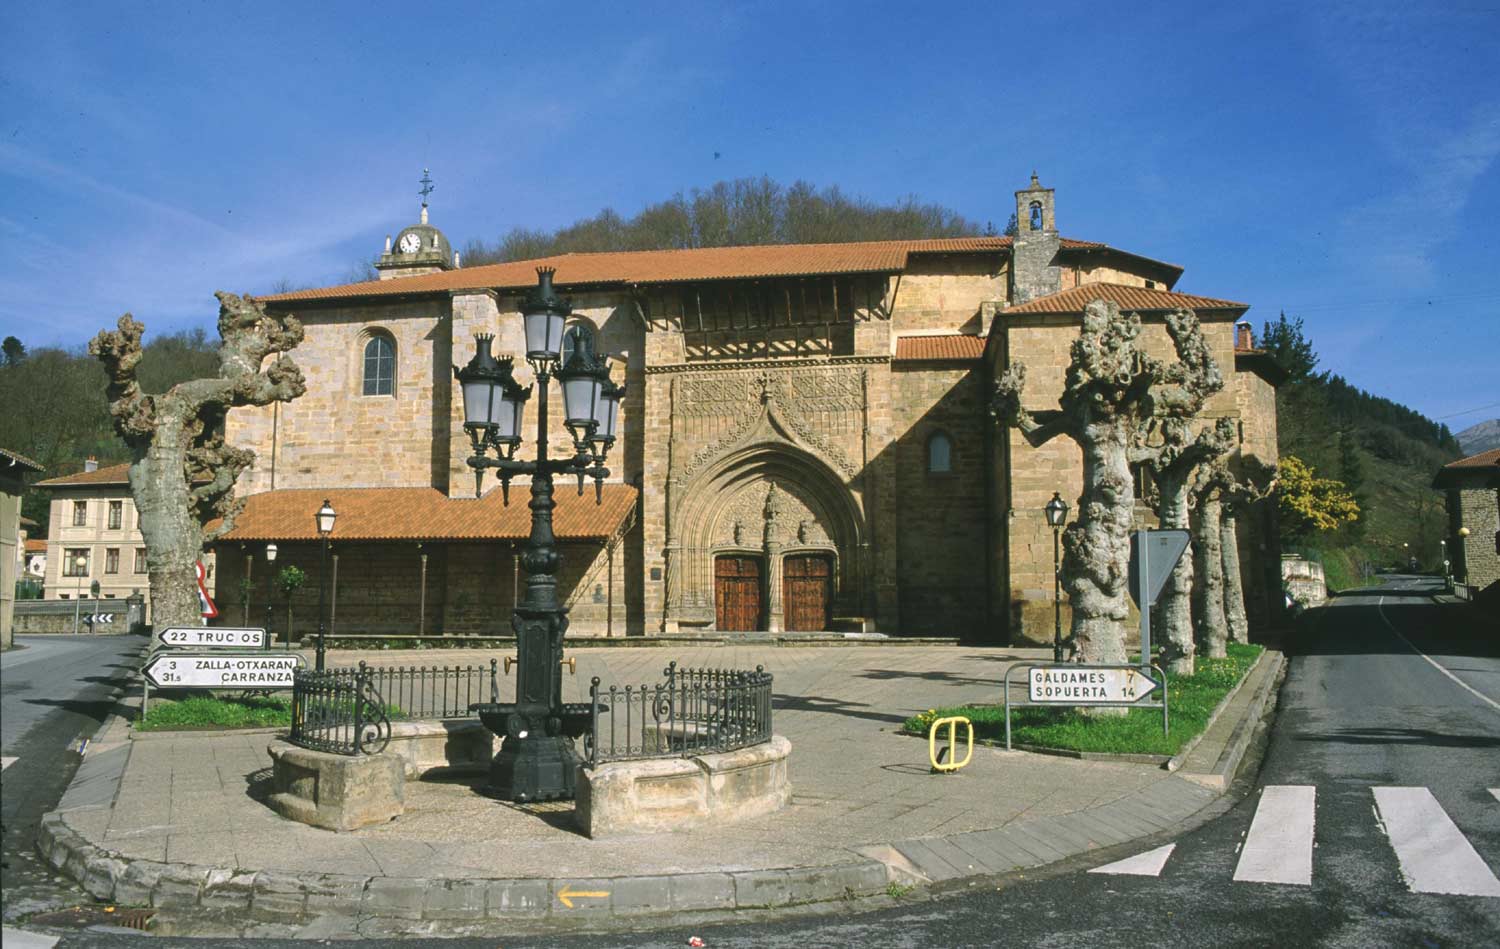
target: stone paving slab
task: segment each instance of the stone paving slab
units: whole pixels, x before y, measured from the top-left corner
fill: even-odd
[[[998,700],[998,682],[1010,662],[1046,660],[1050,651],[927,646],[778,648],[764,643],[670,649],[682,666],[765,667],[775,675],[776,730],[792,740],[793,803],[777,814],[697,830],[590,840],[571,829],[566,812],[540,815],[481,796],[482,776],[407,783],[405,814],[384,825],[338,834],[283,820],[267,808],[270,734],[154,736],[126,743],[115,721],[101,733],[103,753],[79,779],[71,804],[45,819],[39,850],[98,892],[166,908],[194,906],[240,918],[326,930],[343,915],[363,933],[463,931],[488,919],[535,920],[548,926],[664,912],[718,912],[879,894],[890,880],[940,881],[1028,868],[1169,831],[1213,800],[1217,792],[1148,764],[1073,759],[977,746],[971,765],[951,776],[928,773],[925,742],[894,733],[903,719],[931,707]],[[666,649],[578,650],[580,676],[565,679],[565,699],[578,700],[588,676],[634,684],[659,682]],[[329,663],[412,664],[408,655],[333,653]],[[493,652],[446,651],[422,656],[428,665],[478,662]],[[1240,707],[1262,705],[1274,677],[1261,674]]]

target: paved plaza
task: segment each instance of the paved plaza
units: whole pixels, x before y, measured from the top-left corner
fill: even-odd
[[[682,880],[716,881],[731,890],[753,880],[766,905],[832,897],[797,888],[820,870],[843,873],[837,892],[881,892],[887,881],[932,882],[1036,866],[1170,830],[1211,802],[1220,791],[1154,764],[1085,760],[976,746],[972,764],[952,775],[930,774],[925,740],[897,733],[903,719],[932,707],[1001,700],[999,683],[1011,663],[1049,660],[1050,650],[925,645],[791,646],[768,644],[574,648],[578,675],[564,677],[565,700],[584,701],[592,675],[609,684],[655,684],[672,658],[684,666],[766,669],[774,674],[774,730],[792,741],[790,807],[771,815],[675,832],[588,839],[572,827],[571,804],[519,808],[480,795],[483,774],[407,782],[404,814],[385,824],[339,834],[283,819],[266,806],[272,768],[267,749],[276,732],[130,734],[123,718],[104,729],[60,811],[68,829],[94,848],[126,863],[221,868],[217,880],[236,874],[282,879],[334,873],[351,888],[356,919],[369,915],[382,886],[394,883],[411,905],[394,914],[433,918],[432,888],[448,894],[454,885],[540,882],[551,903],[565,887],[615,892],[609,906],[592,907],[619,915],[666,909]],[[413,653],[332,652],[329,666],[480,663],[495,651],[443,650]],[[472,915],[495,915],[497,897],[473,896]],[[642,881],[660,888],[634,906],[624,894]],[[1275,675],[1262,670],[1263,683],[1240,691],[1243,705]],[[724,907],[758,905],[739,892]],[[513,678],[503,678],[500,699],[510,700]],[[1217,751],[1200,768],[1213,771]],[[204,906],[211,883],[200,883]]]

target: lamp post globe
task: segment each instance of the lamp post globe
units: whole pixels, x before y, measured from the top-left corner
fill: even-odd
[[[79,633],[81,617],[80,618],[83,584],[87,571],[88,558],[83,555],[78,555],[73,561],[78,579],[77,590],[75,596],[75,615],[74,634]]]
[[[529,474],[531,525],[520,563],[526,574],[525,592],[510,619],[517,638],[516,702],[473,704],[485,726],[505,739],[492,763],[486,793],[507,800],[523,802],[574,797],[579,759],[571,741],[589,729],[591,705],[561,702],[562,642],[568,626],[567,609],[558,597],[556,575],[562,562],[553,531],[554,475],[576,475],[581,495],[585,478],[596,480],[596,503],[602,503],[602,483],[610,474],[604,463],[615,437],[618,403],[625,390],[609,381],[607,362],[595,354],[592,334],[581,328],[570,330],[564,347],[564,325],[572,307],[555,292],[553,268],[538,268],[538,285],[528,293],[521,308],[527,359],[536,376],[537,407],[535,459],[527,461],[513,457],[519,442],[523,408],[532,391],[514,382],[511,357],[494,357],[489,351],[493,336],[476,336],[476,354],[466,367],[454,370],[464,394],[465,422],[475,452],[466,462],[476,473],[476,495],[481,493],[483,470],[493,467],[499,476],[504,504],[512,477]],[[572,455],[549,459],[549,388],[553,374],[561,384],[566,425],[573,439]]]
[[[320,560],[319,585],[318,622],[315,668],[319,672],[324,671],[326,647],[325,640],[326,628],[325,617],[327,561],[329,538],[333,530],[337,515],[329,500],[325,499],[315,515],[316,528],[320,538],[321,553]]]
[[[266,645],[268,649],[273,637],[272,624],[274,612],[273,603],[274,565],[278,552],[278,546],[273,542],[268,542],[265,549],[265,557],[267,565],[267,595],[265,616],[266,638]]]
[[[1063,662],[1061,624],[1060,548],[1060,533],[1068,514],[1068,506],[1060,496],[1060,492],[1055,492],[1044,508],[1044,515],[1054,534],[1054,662]]]

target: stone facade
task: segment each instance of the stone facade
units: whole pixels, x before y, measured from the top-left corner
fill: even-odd
[[[1053,192],[1034,182],[1016,195],[1021,237],[943,241],[559,256],[548,260],[575,313],[614,358],[613,378],[627,386],[609,476],[639,489],[638,517],[609,541],[568,548],[560,588],[571,607],[573,636],[809,627],[956,636],[982,641],[1051,640],[1051,537],[1040,511],[1054,490],[1075,499],[1081,483],[1077,448],[1061,439],[1036,451],[992,422],[986,410],[996,366],[1016,357],[1030,366],[1029,397],[1040,407],[1058,393],[1079,314],[1009,316],[1006,308],[1084,283],[1167,290],[1180,268],[1057,235]],[[258,453],[241,486],[248,493],[295,488],[374,486],[436,488],[457,502],[475,491],[452,364],[468,361],[476,332],[493,333],[498,355],[524,350],[519,305],[534,276],[529,262],[428,273],[270,299],[306,325],[306,340],[293,355],[308,377],[308,394],[287,406],[232,411],[228,438]],[[339,544],[338,630],[485,632],[504,625],[516,583],[513,548],[435,537],[421,544]],[[1274,394],[1241,383],[1235,370],[1233,320],[1243,305],[1199,314],[1229,383],[1207,413],[1244,419],[1247,443],[1275,458]],[[396,369],[391,395],[362,395],[362,351],[374,333],[394,346]],[[1172,352],[1160,314],[1147,314],[1149,346],[1161,356]],[[236,583],[259,548],[223,558],[225,583]],[[902,342],[926,337],[969,340],[973,348],[907,347]],[[284,554],[297,563],[317,556],[316,544],[287,544]],[[549,450],[563,453],[569,440],[554,414]],[[296,597],[295,610],[317,595],[312,583]],[[531,385],[531,370],[517,358],[516,379]],[[1040,205],[1037,231],[1028,227],[1032,200]],[[252,600],[265,597],[250,565]]]
[[[1460,581],[1477,590],[1486,590],[1500,582],[1500,488],[1486,488],[1448,489],[1447,502],[1451,528],[1448,536],[1458,538],[1462,555],[1454,567]],[[1462,528],[1467,528],[1468,535],[1459,535]]]

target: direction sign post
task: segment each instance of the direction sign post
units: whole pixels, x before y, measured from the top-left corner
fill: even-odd
[[[1144,671],[1150,668],[1152,659],[1150,627],[1150,610],[1191,540],[1188,531],[1170,530],[1139,530],[1132,535],[1128,590],[1140,613],[1141,666]]]
[[[266,630],[262,628],[206,627],[170,627],[157,631],[156,638],[162,647],[171,648],[191,647],[196,648],[264,648],[268,640]]]
[[[283,690],[292,688],[294,671],[306,663],[300,654],[230,653],[207,653],[201,654],[168,651],[154,653],[142,670],[143,677],[150,686],[159,689],[226,689]]]
[[[1018,669],[1026,669],[1028,677],[1027,704],[1053,706],[1105,706],[1162,709],[1163,735],[1169,734],[1169,714],[1166,673],[1159,667],[1150,665],[1140,668],[1129,665],[1099,665],[1074,663],[1043,665],[1013,665],[1006,669],[1002,686],[1004,696],[1006,749],[1011,750],[1011,674]],[[1145,701],[1160,689],[1160,704]]]

